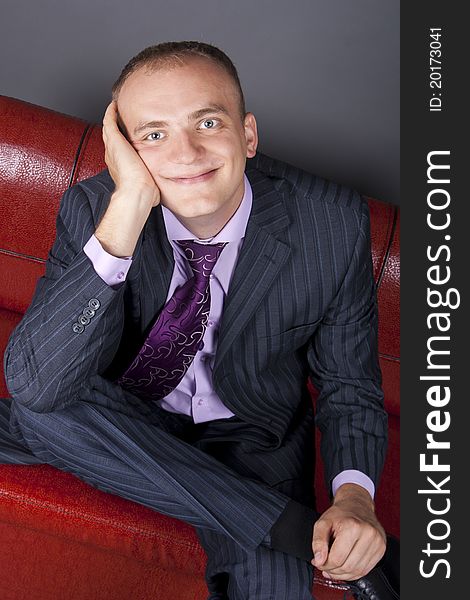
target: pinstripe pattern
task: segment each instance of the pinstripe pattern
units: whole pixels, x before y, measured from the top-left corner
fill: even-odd
[[[132,498],[228,539],[227,552],[255,551],[290,496],[273,489],[291,479],[300,482],[296,494],[308,503],[312,459],[309,399],[305,383],[310,374],[319,390],[317,422],[322,431],[322,450],[328,482],[343,469],[361,469],[376,483],[384,461],[386,421],[377,352],[377,310],[370,252],[369,218],[367,204],[354,192],[259,154],[248,166],[247,175],[253,188],[253,207],[224,308],[213,375],[215,391],[237,418],[223,427],[244,424],[236,435],[251,437],[227,451],[216,442],[216,460],[208,455],[205,441],[198,449],[164,429],[179,421],[110,383],[133,357],[166,298],[173,267],[173,253],[165,235],[160,207],[153,210],[138,243],[126,284],[113,290],[102,282],[82,250],[107,205],[113,186],[107,171],[79,184],[65,193],[57,221],[57,236],[30,308],[11,337],[5,356],[7,383],[14,400],[10,417],[12,434],[28,444],[37,455],[75,473],[91,483]],[[72,326],[92,298],[100,305],[82,333],[73,333]],[[253,476],[268,485],[237,476],[245,462],[234,448],[248,448]],[[70,455],[58,437],[64,425],[77,442],[77,452]],[[252,553],[250,560],[240,554],[234,561],[244,570],[260,559]],[[95,470],[102,459],[109,465],[108,471]],[[208,480],[215,492],[205,499]],[[247,590],[238,590],[239,597],[247,597]],[[83,462],[90,451],[94,459]],[[86,439],[85,453],[79,449]],[[52,436],[52,447],[45,442]]]
[[[49,413],[35,413],[23,407],[18,409],[21,425],[12,428],[12,435],[8,430],[10,400],[0,400],[0,461],[21,464],[47,463],[74,474],[101,490],[114,493],[195,525],[200,540],[208,555],[206,574],[211,598],[286,600],[310,598],[314,571],[309,563],[261,545],[267,529],[276,518],[287,497],[311,503],[296,480],[281,481],[275,487],[279,492],[256,483],[253,479],[270,481],[278,477],[275,467],[258,445],[259,436],[255,427],[248,427],[236,418],[195,425],[185,416],[170,414],[157,427],[109,410],[84,403]],[[298,462],[299,454],[288,449],[275,463]],[[311,429],[311,419],[305,418],[298,425],[303,429]],[[249,540],[246,532],[249,521],[253,530]],[[156,406],[156,413],[165,411]],[[188,443],[178,438],[184,435]]]
[[[198,530],[199,537],[208,557],[208,562],[206,570],[206,579],[210,593],[209,600],[312,600],[313,568],[308,562],[296,559],[286,554],[268,549],[262,546],[253,551],[246,551],[225,537],[206,530]]]
[[[51,413],[35,413],[23,407],[19,407],[16,414],[21,426],[13,427],[12,433],[41,461],[73,473],[101,490],[115,493],[198,527],[202,527],[225,534],[247,549],[254,549],[260,544],[286,504],[286,496],[260,483],[238,477],[231,469],[157,425],[150,425],[144,422],[86,402],[82,402]],[[211,493],[207,494],[209,482]]]

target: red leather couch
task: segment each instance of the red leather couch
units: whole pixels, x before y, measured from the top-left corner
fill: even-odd
[[[204,578],[205,555],[191,526],[116,496],[99,491],[75,477],[47,465],[23,466],[0,465],[0,599],[8,600],[204,600],[207,596]],[[0,351],[2,355],[10,333],[30,303],[36,280],[42,274],[48,251],[53,241],[57,208],[63,191],[78,181],[93,175],[105,167],[100,126],[14,99],[0,96]],[[379,347],[390,433],[387,461],[376,501],[378,514],[388,533],[399,535],[399,226],[397,206],[369,199],[372,228],[373,257],[380,313]],[[314,589],[317,600],[343,599],[344,587],[325,580],[316,572]],[[321,510],[329,504],[319,460],[314,478]],[[0,376],[0,398],[8,396],[2,372]]]

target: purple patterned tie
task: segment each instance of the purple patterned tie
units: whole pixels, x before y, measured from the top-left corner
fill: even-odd
[[[118,380],[118,384],[139,396],[154,400],[161,399],[175,389],[187,371],[200,345],[206,329],[210,307],[210,296],[209,277],[226,243],[210,244],[201,244],[195,241],[184,240],[175,242],[182,248],[194,274],[188,281],[176,290],[158,316],[142,348],[133,362]]]

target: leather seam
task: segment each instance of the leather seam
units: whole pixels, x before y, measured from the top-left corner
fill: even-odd
[[[46,263],[46,259],[44,259],[30,255],[28,255],[9,250],[2,248],[0,248],[0,254],[5,254],[5,255],[32,261],[33,262],[37,262],[41,264],[45,264]]]
[[[394,355],[392,355],[381,353],[379,351],[379,357],[386,360],[399,363],[401,358]]]
[[[398,213],[397,207],[394,207],[393,214],[393,219],[391,228],[388,239],[387,249],[386,249],[382,263],[381,270],[378,277],[376,287],[378,291],[382,282],[384,276],[387,263],[390,255],[391,247],[393,241],[397,223]]]
[[[82,134],[81,138],[79,142],[72,167],[70,176],[68,184],[68,188],[72,187],[74,179],[76,174],[78,163],[80,158],[83,145],[91,126],[89,122],[85,128]]]

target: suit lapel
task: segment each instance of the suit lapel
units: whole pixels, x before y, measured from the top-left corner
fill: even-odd
[[[214,369],[214,375],[228,350],[258,307],[288,258],[290,253],[290,247],[279,239],[279,232],[286,228],[290,221],[280,194],[273,186],[272,182],[258,171],[246,171],[253,191],[253,205],[244,240],[226,299],[220,329]]]
[[[165,303],[174,267],[173,251],[167,237],[162,214],[161,207],[159,206],[152,210],[143,232],[141,243],[138,251],[143,254],[139,262],[141,266],[139,274],[141,329],[145,330],[153,321],[155,316]]]

